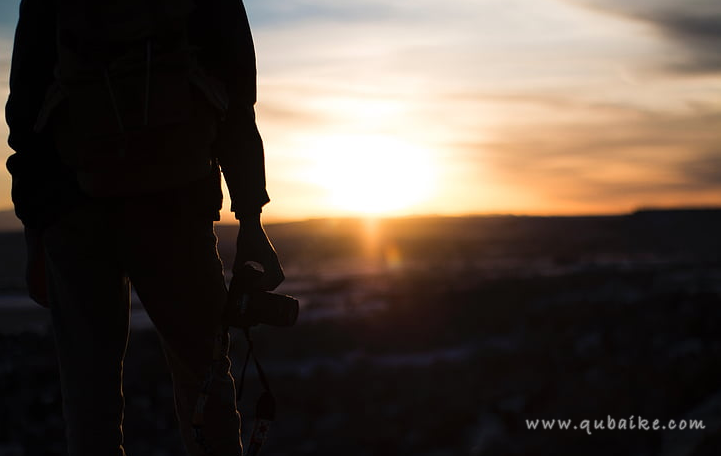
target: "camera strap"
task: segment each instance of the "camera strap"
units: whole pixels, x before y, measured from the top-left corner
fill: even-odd
[[[275,418],[275,398],[271,390],[267,377],[254,352],[253,342],[250,336],[250,329],[243,326],[242,330],[247,341],[248,347],[239,382],[236,393],[236,401],[240,402],[243,391],[246,372],[251,356],[254,362],[258,376],[264,389],[256,403],[255,418],[253,430],[251,434],[246,456],[254,456],[258,454],[268,435],[270,427]]]
[[[246,451],[245,456],[257,456],[267,438],[270,427],[275,418],[275,399],[271,391],[267,377],[254,352],[254,346],[250,333],[250,325],[232,325],[242,330],[248,345],[240,379],[236,389],[236,404],[241,401],[248,364],[252,358],[259,378],[264,390],[256,404],[254,425]],[[224,359],[229,353],[230,338],[229,333],[230,325],[224,322],[220,332],[216,336],[213,352],[213,360],[204,380],[197,400],[192,422],[192,428],[196,442],[207,456],[216,456],[203,434],[202,430],[204,423],[204,409],[210,393],[211,386],[221,366]],[[244,268],[245,274],[234,275],[229,287],[226,307],[239,301],[244,307],[250,297],[247,293],[248,283],[258,278],[258,274],[262,274],[262,266],[257,267]]]
[[[236,404],[241,401],[248,364],[252,358],[261,383],[264,389],[256,403],[254,426],[245,456],[257,456],[268,435],[270,427],[275,418],[275,398],[272,392],[266,375],[254,352],[254,347],[249,327],[243,327],[242,330],[248,345],[246,354],[236,392]],[[216,372],[225,353],[227,353],[230,339],[228,334],[229,327],[225,326],[216,338],[213,354],[213,362],[202,385],[193,416],[192,427],[196,442],[203,450],[206,455],[211,456],[215,454],[205,438],[202,431],[204,423],[204,410]]]

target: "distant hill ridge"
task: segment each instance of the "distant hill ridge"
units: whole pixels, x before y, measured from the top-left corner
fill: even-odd
[[[646,219],[654,219],[661,220],[673,218],[689,218],[689,222],[700,218],[718,220],[721,216],[721,207],[716,208],[690,207],[673,209],[653,208],[643,208],[628,214],[612,215],[544,216],[532,216],[507,214],[487,215],[449,216],[437,216],[433,215],[382,219],[384,223],[399,224],[433,222],[460,223],[464,220],[486,220],[513,219],[517,218],[524,219],[545,219],[611,218],[636,217]],[[283,230],[282,226],[289,229],[304,225],[308,227],[327,227],[332,226],[336,228],[358,226],[363,224],[363,218],[324,218],[299,221],[268,224],[276,226],[276,230]],[[15,214],[13,209],[0,211],[0,232],[22,231],[22,224]],[[226,224],[230,226],[236,226],[233,224]]]

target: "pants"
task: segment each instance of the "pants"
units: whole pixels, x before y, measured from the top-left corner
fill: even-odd
[[[130,301],[128,288],[131,282],[159,333],[173,380],[176,410],[183,442],[192,456],[205,454],[193,435],[191,422],[202,383],[211,368],[215,338],[228,336],[221,333],[220,317],[226,297],[221,261],[218,256],[212,218],[195,211],[183,193],[169,194],[146,197],[92,200],[64,216],[44,232],[51,308],[59,363],[69,456],[124,455],[122,425],[124,402],[122,390],[123,363],[128,337]],[[215,456],[241,456],[240,418],[235,406],[235,389],[226,350],[218,364],[205,408],[203,434]]]

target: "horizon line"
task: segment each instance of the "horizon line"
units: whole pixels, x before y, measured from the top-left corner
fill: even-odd
[[[614,217],[628,216],[640,213],[667,212],[706,212],[721,211],[721,205],[713,206],[642,206],[629,211],[609,212],[579,212],[575,213],[529,212],[488,212],[450,213],[423,213],[396,215],[389,214],[381,215],[348,214],[340,215],[311,215],[307,217],[285,217],[271,216],[263,219],[264,225],[273,225],[338,220],[366,221],[423,219],[442,218],[452,219],[471,218],[494,218],[498,217],[539,218]],[[0,209],[0,219],[4,218],[3,215],[12,215],[12,219],[0,220],[0,231],[5,233],[24,229],[21,221],[15,217],[14,209]],[[221,216],[221,220],[214,222],[218,225],[233,225],[238,223],[231,213],[224,212],[225,217]]]
[[[487,212],[451,213],[423,213],[396,215],[388,214],[380,215],[348,214],[333,216],[314,215],[299,218],[293,217],[269,217],[263,220],[264,224],[284,224],[334,220],[391,220],[414,219],[445,218],[491,218],[495,217],[562,218],[587,217],[619,217],[632,215],[640,213],[663,212],[704,212],[721,211],[721,205],[716,206],[643,206],[629,211],[609,212],[580,212],[576,213],[528,212]],[[222,219],[216,224],[231,225],[239,221]]]

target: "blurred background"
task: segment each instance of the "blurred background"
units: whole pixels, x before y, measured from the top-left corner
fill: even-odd
[[[278,401],[278,417],[264,452],[270,455],[606,455],[713,456],[721,445],[721,210],[642,211],[620,216],[566,217],[435,217],[384,219],[324,219],[268,225],[267,229],[280,253],[288,278],[278,291],[298,296],[302,306],[295,328],[259,327],[253,330],[257,355],[267,372]],[[24,297],[22,233],[10,232],[0,235],[3,264],[0,304],[0,389],[4,410],[0,446],[1,455],[63,455],[63,431],[57,370],[47,312]],[[170,381],[156,336],[138,300],[133,302],[131,339],[125,367],[126,437],[128,454],[180,455]],[[593,430],[529,430],[526,420],[604,420],[615,419],[701,420],[706,430]],[[251,367],[241,409],[247,438],[261,384]],[[227,265],[232,261],[236,226],[219,225],[220,251]],[[238,375],[246,347],[241,334],[233,333],[234,372]]]
[[[443,2],[387,0],[245,0],[256,43],[259,80],[258,124],[265,140],[270,203],[264,211],[268,232],[279,252],[288,278],[279,291],[299,297],[301,316],[294,329],[256,328],[257,351],[278,396],[279,413],[264,453],[279,455],[561,455],[706,456],[721,451],[721,160],[721,3],[711,0],[447,0]],[[63,429],[56,364],[47,313],[24,297],[24,242],[12,209],[9,174],[3,168],[0,181],[0,456],[63,455]],[[156,337],[136,300],[126,371],[126,445],[130,455],[173,455],[181,452],[174,422],[170,382]],[[604,420],[613,419],[703,420],[706,430],[566,430],[529,430],[527,419]],[[18,0],[0,2],[0,93],[5,100]],[[220,256],[231,265],[236,230],[226,204],[218,231]],[[251,368],[242,409],[249,432],[259,383]],[[238,336],[233,349],[237,368],[245,345]],[[12,153],[2,140],[0,159]]]

